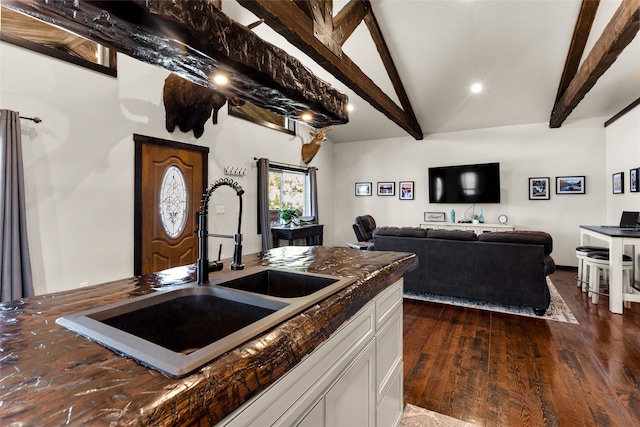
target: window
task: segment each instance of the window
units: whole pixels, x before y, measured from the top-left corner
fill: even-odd
[[[309,177],[308,172],[289,170],[282,168],[278,168],[270,167],[269,174],[269,206],[271,223],[276,223],[280,221],[278,210],[285,208],[291,208],[299,210],[302,216],[310,216]]]
[[[68,31],[54,26],[27,15],[12,10],[3,6],[0,13],[0,40],[34,51],[115,77],[117,76],[116,53],[97,43],[86,39]]]

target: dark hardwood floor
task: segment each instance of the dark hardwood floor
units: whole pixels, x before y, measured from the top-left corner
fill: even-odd
[[[550,278],[577,319],[580,325],[410,300],[404,300],[404,372],[405,402],[482,426],[640,426],[640,303],[635,303],[620,316],[608,311],[608,297],[600,297],[599,305],[593,305],[575,284],[575,269],[557,270]]]

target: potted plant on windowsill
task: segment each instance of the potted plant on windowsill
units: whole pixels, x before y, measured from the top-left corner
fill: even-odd
[[[297,209],[289,208],[284,208],[279,210],[279,214],[283,225],[289,227],[294,224],[294,221],[298,218],[299,214]]]

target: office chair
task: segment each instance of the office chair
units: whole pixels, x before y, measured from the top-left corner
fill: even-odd
[[[373,232],[376,227],[376,223],[374,219],[371,215],[364,215],[362,216],[357,216],[354,221],[353,228],[357,238],[358,242],[373,242]]]

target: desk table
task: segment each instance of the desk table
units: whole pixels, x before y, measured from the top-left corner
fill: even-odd
[[[640,231],[628,230],[615,227],[595,226],[587,226],[581,225],[581,245],[585,246],[593,244],[589,241],[591,237],[607,242],[609,246],[610,274],[609,303],[609,308],[612,313],[623,314],[623,306],[625,301],[629,301],[640,302],[640,295],[636,293],[627,293],[623,281],[622,260],[625,246],[629,245],[636,246],[640,246]]]
[[[283,227],[271,227],[271,230],[273,242],[273,247],[276,248],[279,246],[279,240],[287,240],[289,245],[293,245],[293,240],[304,238],[307,246],[318,245],[322,245],[323,241],[323,225],[317,224],[312,225]]]

